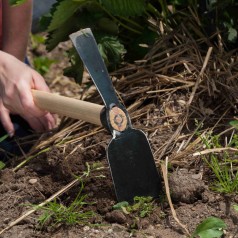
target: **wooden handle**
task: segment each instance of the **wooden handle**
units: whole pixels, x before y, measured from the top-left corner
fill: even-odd
[[[56,94],[45,92],[44,91],[32,90],[33,98],[36,105],[40,108],[47,111],[61,115],[85,121],[94,124],[98,125],[102,125],[100,119],[100,113],[103,107],[104,106],[76,99],[58,95]]]

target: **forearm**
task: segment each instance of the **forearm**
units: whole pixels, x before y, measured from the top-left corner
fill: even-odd
[[[27,0],[25,3],[18,6],[9,6],[9,0],[3,0],[3,29],[2,50],[10,54],[23,61],[25,57],[27,46],[28,39],[31,27],[32,9],[32,0]]]

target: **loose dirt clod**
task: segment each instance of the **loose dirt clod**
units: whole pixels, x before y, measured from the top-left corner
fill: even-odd
[[[169,176],[169,181],[171,192],[171,197],[174,202],[193,203],[200,199],[201,201],[202,197],[202,193],[205,191],[205,186],[204,182],[200,179],[196,179],[196,177],[194,173],[192,173],[185,169],[178,169],[180,170],[174,172],[170,175]]]
[[[124,215],[122,211],[116,210],[113,211],[106,214],[105,218],[108,222],[113,223],[123,224],[126,223],[127,220],[125,215]]]

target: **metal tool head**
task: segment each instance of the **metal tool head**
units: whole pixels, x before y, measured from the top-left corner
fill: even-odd
[[[94,37],[90,29],[88,28],[72,34],[70,37],[76,49],[85,65],[105,104],[105,118],[102,122],[109,129],[113,136],[113,137],[107,149],[107,156],[115,189],[116,196],[118,201],[133,201],[134,196],[147,196],[158,197],[161,191],[161,178],[157,170],[150,146],[146,136],[142,131],[132,128],[129,116],[125,108],[119,101],[117,97],[107,70],[99,51]]]

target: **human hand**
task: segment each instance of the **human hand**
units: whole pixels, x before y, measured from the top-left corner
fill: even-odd
[[[0,52],[0,120],[9,135],[14,135],[14,127],[11,121],[10,117],[10,113],[19,115],[25,119],[29,124],[32,128],[38,132],[49,130],[55,127],[56,121],[55,117],[51,113],[42,110],[37,107],[34,103],[32,94],[30,89],[35,89],[49,92],[49,89],[45,82],[43,77],[38,73],[22,62],[18,60],[14,57],[4,52]]]

